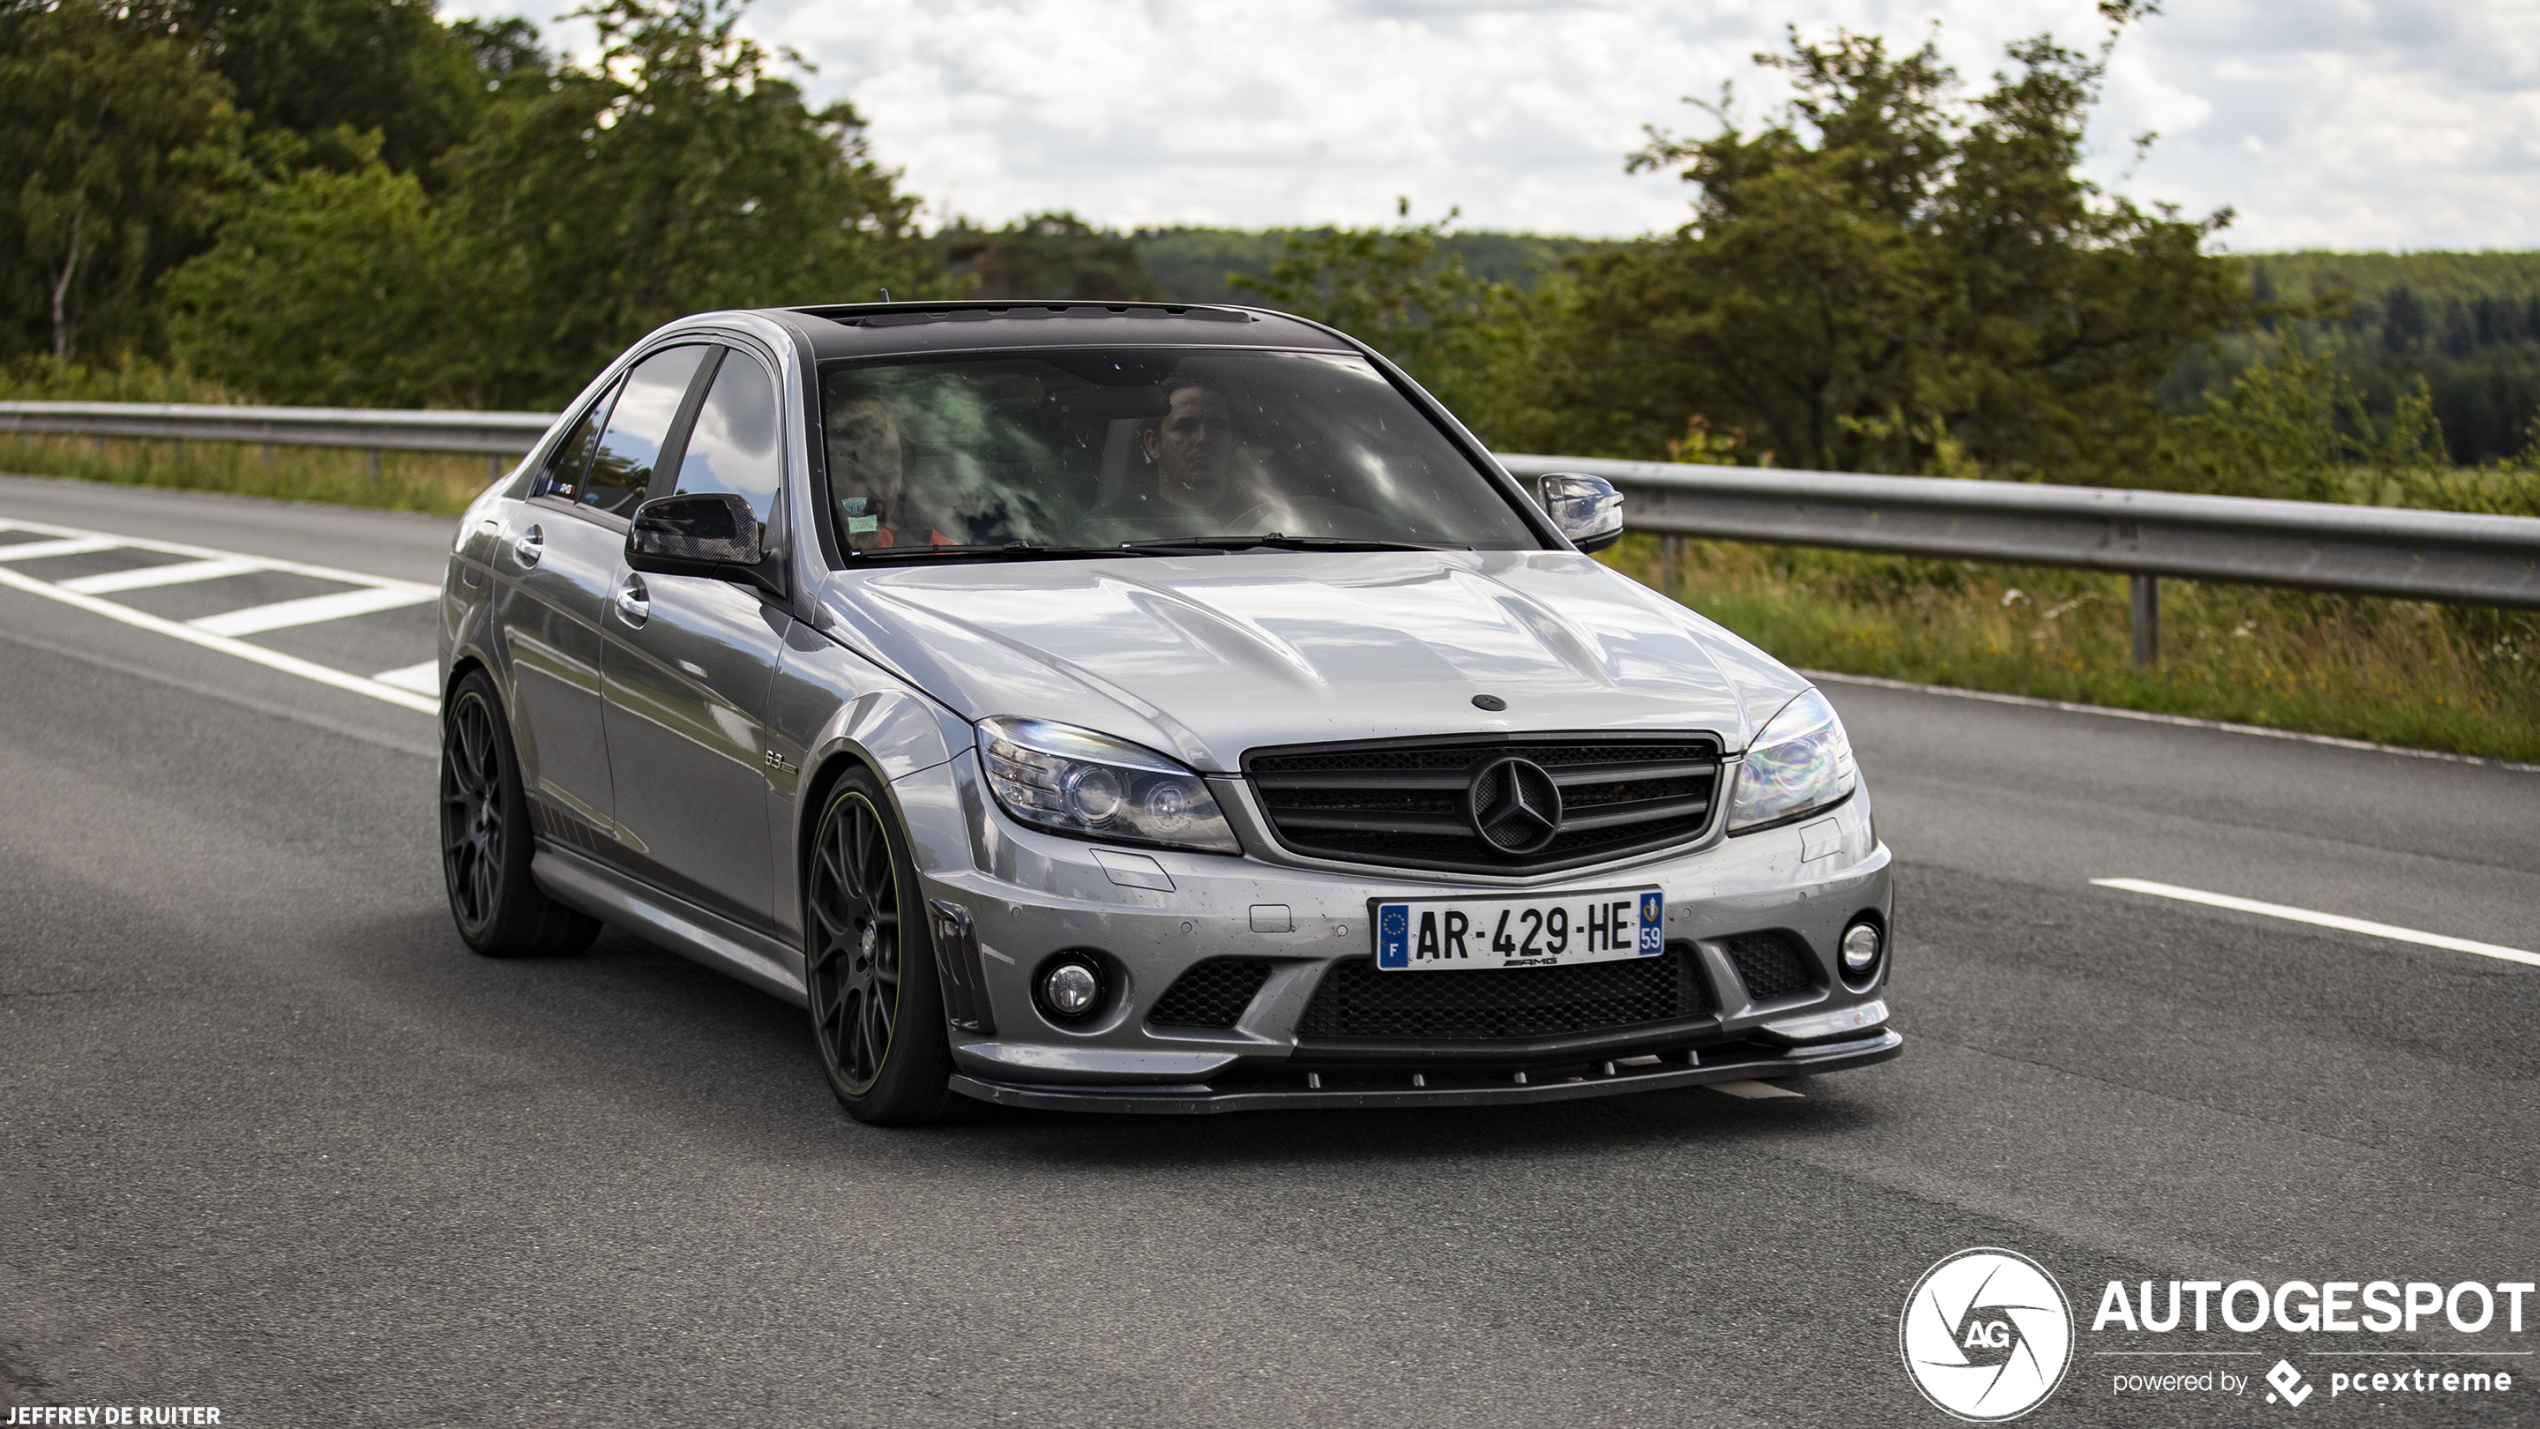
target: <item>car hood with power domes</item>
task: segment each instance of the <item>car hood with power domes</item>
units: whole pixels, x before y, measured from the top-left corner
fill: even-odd
[[[1808,682],[1746,642],[1586,557],[1566,552],[1273,552],[1205,556],[947,564],[839,571],[824,590],[824,624],[834,637],[899,673],[970,719],[1009,714],[1082,726],[1151,746],[1204,771],[1235,772],[1245,751],[1265,746],[1418,735],[1584,729],[1713,731],[1732,752]],[[1498,696],[1504,712],[1476,707],[1475,695]]]

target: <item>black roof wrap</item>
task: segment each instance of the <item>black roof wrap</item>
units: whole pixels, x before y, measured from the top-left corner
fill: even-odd
[[[1028,303],[998,300],[806,306],[768,313],[804,334],[816,361],[900,354],[1085,346],[1232,347],[1355,352],[1354,346],[1321,327],[1273,312],[1216,305],[1074,302]]]

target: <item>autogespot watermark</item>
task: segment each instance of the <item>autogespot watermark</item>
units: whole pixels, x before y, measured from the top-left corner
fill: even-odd
[[[2093,1335],[2108,1331],[2151,1336],[2222,1329],[2237,1335],[2406,1335],[2410,1337],[2523,1333],[2526,1301],[2538,1287],[2532,1282],[2341,1280],[2262,1282],[2246,1279],[2151,1282],[2108,1281],[2090,1327]],[[2447,1348],[2303,1349],[2295,1352],[2312,1361],[2367,1358],[2418,1362],[2395,1368],[2313,1364],[2307,1373],[2282,1356],[2264,1375],[2263,1403],[2299,1409],[2325,1381],[2330,1402],[2352,1394],[2370,1394],[2388,1402],[2397,1396],[2491,1396],[2513,1392],[2516,1366],[2531,1355],[2523,1349]],[[2152,1383],[2154,1377],[2111,1372],[2112,1393],[2248,1393],[2248,1381],[2225,1370],[2209,1370],[2213,1382],[2199,1387],[2183,1374],[2175,1387]],[[2264,1358],[2266,1350],[2110,1350],[2105,1355]]]
[[[2095,1361],[2077,1383],[2098,1382],[2115,1398],[2177,1405],[2183,1397],[2245,1403],[2257,1412],[2278,1413],[2368,1396],[2374,1406],[2477,1402],[2515,1393],[2533,1353],[2519,1342],[2537,1288],[2531,1281],[2344,1280],[2108,1282],[2084,1331],[2051,1272],[2019,1252],[1987,1247],[1961,1251],[1935,1264],[1915,1283],[1900,1320],[1900,1349],[1912,1383],[1933,1406],[1958,1419],[1989,1422],[2019,1418],[2052,1397],[2077,1358]],[[2188,1349],[2161,1336],[2205,1336]]]

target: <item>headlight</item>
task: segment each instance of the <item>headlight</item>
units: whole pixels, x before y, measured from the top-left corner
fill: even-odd
[[[1729,832],[1734,834],[1793,819],[1835,804],[1850,795],[1857,783],[1857,770],[1848,739],[1834,709],[1816,690],[1810,690],[1791,700],[1759,733],[1743,760],[1729,817]]]
[[[999,802],[1016,820],[1054,832],[1079,837],[1234,853],[1242,850],[1200,775],[1153,751],[1091,731],[1045,721],[1000,717],[980,721],[977,736],[983,769]]]

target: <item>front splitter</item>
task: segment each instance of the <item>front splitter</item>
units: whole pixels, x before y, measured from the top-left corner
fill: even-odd
[[[1309,1086],[1279,1087],[1246,1084],[1221,1088],[1208,1083],[1156,1086],[1061,1086],[994,1081],[956,1073],[948,1083],[953,1091],[987,1102],[1032,1109],[1125,1114],[1193,1115],[1235,1111],[1519,1105],[1603,1097],[1732,1081],[1765,1080],[1851,1069],[1889,1060],[1900,1054],[1903,1040],[1897,1032],[1883,1031],[1870,1036],[1756,1055],[1754,1049],[1739,1047],[1730,1059],[1690,1066],[1617,1067],[1615,1073],[1544,1081],[1428,1086],[1318,1088]]]

